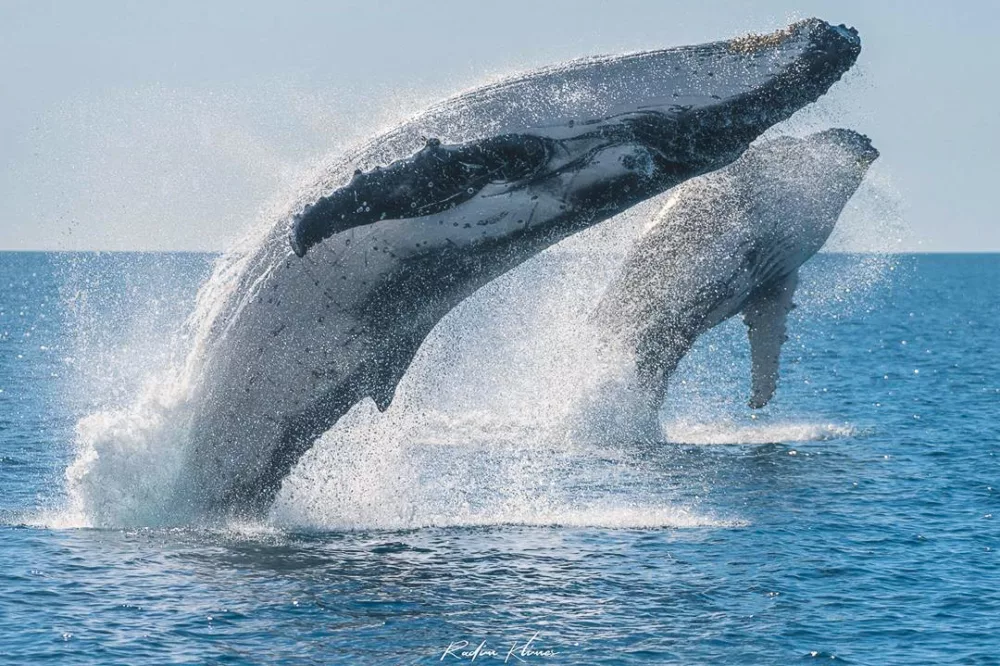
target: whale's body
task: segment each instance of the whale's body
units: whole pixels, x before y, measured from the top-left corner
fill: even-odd
[[[230,293],[215,313],[201,353],[202,373],[177,500],[199,511],[258,513],[269,505],[286,474],[317,437],[366,396],[384,410],[421,342],[448,311],[481,286],[563,238],[612,216],[691,177],[721,167],[738,157],[761,132],[821,95],[853,64],[861,47],[855,31],[809,19],[777,33],[691,47],[580,61],[484,87],[453,99],[370,142],[333,168],[319,196],[276,225],[253,251],[228,261]]]
[[[786,338],[786,317],[792,308],[799,267],[821,248],[834,228],[840,214],[878,154],[867,138],[849,130],[833,129],[800,139],[784,137],[754,145],[730,166],[679,186],[628,254],[622,268],[607,289],[593,315],[607,345],[634,362],[638,388],[651,416],[663,401],[668,378],[699,335],[740,312],[748,328],[752,366],[751,408],[764,407],[776,390],[780,349]]]

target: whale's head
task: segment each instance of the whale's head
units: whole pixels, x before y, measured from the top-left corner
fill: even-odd
[[[313,246],[343,231],[385,220],[408,220],[446,213],[473,229],[501,214],[496,196],[522,192],[532,229],[541,230],[592,224],[690,178],[723,167],[739,157],[760,134],[825,93],[855,62],[861,47],[856,30],[810,18],[770,34],[746,36],[703,45],[580,60],[503,81],[449,100],[374,141],[343,165],[340,187],[302,207],[290,220],[290,246],[300,258]],[[528,220],[503,200],[508,220]],[[500,227],[490,222],[488,234],[499,233]]]
[[[869,168],[881,154],[873,145],[869,137],[852,130],[841,128],[832,128],[807,136],[804,140],[816,152],[818,159],[826,162],[828,168],[841,171],[848,176],[854,176],[860,182]]]
[[[872,164],[879,158],[879,152],[867,136],[849,129],[832,128],[809,135],[802,139],[802,157],[787,166],[799,170],[795,178],[800,181],[808,179],[809,183],[804,185],[804,193],[817,201],[818,205],[828,208],[838,214],[860,185]]]
[[[688,108],[694,119],[692,148],[706,157],[706,171],[717,169],[737,158],[760,134],[773,125],[786,119],[810,100],[816,100],[853,65],[862,48],[857,30],[843,25],[834,26],[818,19],[806,19],[770,34],[744,36],[714,45],[717,52],[710,58],[702,56],[693,70],[710,78],[708,83],[699,79],[694,90],[672,93],[681,108]]]
[[[867,136],[849,129],[833,128],[800,138],[785,136],[755,144],[733,168],[739,179],[748,189],[748,200],[754,211],[752,218],[758,221],[763,238],[780,239],[780,244],[792,252],[781,260],[792,269],[820,249],[832,232],[841,213],[862,182],[869,168],[880,155]]]

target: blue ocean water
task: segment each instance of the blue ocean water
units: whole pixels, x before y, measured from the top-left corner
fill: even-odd
[[[81,418],[110,405],[129,405],[144,366],[170,363],[173,332],[211,268],[209,255],[1,253],[0,269],[0,660],[12,663],[297,663],[398,664],[470,663],[478,646],[477,663],[587,664],[1000,663],[1000,424],[1000,255],[897,256],[887,272],[846,302],[824,299],[827,274],[849,275],[865,258],[822,254],[807,265],[805,304],[794,314],[777,401],[754,420],[745,408],[745,350],[737,325],[722,327],[698,343],[664,411],[666,442],[616,445],[572,455],[538,443],[532,430],[485,417],[436,421],[424,429],[462,431],[457,440],[428,441],[389,468],[394,483],[350,498],[289,493],[282,513],[308,518],[249,526],[86,529],[61,520],[67,466],[77,457],[74,429]],[[342,487],[356,478],[319,456],[297,483]],[[546,356],[523,337],[508,343],[518,356]],[[459,314],[499,327],[495,306],[488,317],[472,307]],[[519,501],[487,511],[512,483]],[[451,480],[430,502],[424,492],[440,476]],[[473,353],[459,339],[438,358]],[[330,514],[352,515],[346,530]]]

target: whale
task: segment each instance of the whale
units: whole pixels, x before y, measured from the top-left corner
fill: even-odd
[[[879,155],[867,136],[836,127],[801,138],[785,136],[755,144],[728,167],[686,182],[675,189],[630,250],[590,317],[601,337],[601,351],[627,364],[634,373],[634,390],[647,420],[652,421],[664,399],[670,377],[698,337],[729,318],[741,314],[748,332],[751,361],[750,408],[764,408],[776,393],[781,346],[787,339],[787,321],[798,282],[799,268],[825,244],[845,206]]]
[[[861,49],[857,30],[810,18],[775,32],[686,47],[583,59],[502,80],[451,98],[359,146],[331,164],[288,211],[243,248],[223,258],[199,301],[208,301],[188,368],[197,368],[191,415],[178,425],[187,437],[171,501],[198,515],[264,516],[289,472],[316,440],[357,404],[370,398],[383,412],[390,406],[397,386],[425,337],[452,308],[484,285],[562,239],[609,218],[692,177],[723,167],[738,157],[761,133],[824,94],[854,63]]]

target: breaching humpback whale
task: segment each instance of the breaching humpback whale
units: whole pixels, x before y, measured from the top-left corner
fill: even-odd
[[[442,317],[481,286],[567,236],[606,219],[689,178],[727,165],[764,131],[822,95],[855,61],[861,46],[855,30],[811,18],[774,33],[690,47],[580,60],[479,88],[441,104],[364,145],[332,168],[323,184],[249,252],[226,260],[228,296],[215,312],[201,351],[201,377],[177,499],[199,511],[258,515],[268,507],[286,474],[318,437],[359,401],[370,396],[382,411],[390,405],[396,387],[424,338]]]
[[[786,339],[786,320],[797,284],[799,267],[820,249],[835,227],[838,216],[879,154],[867,137],[846,129],[831,129],[802,138],[782,137],[753,146],[727,168],[689,181],[678,187],[629,253],[592,316],[608,348],[634,362],[638,387],[648,415],[654,415],[663,400],[668,378],[699,335],[741,312],[749,334],[752,367],[751,408],[765,407],[776,390],[780,349]]]

